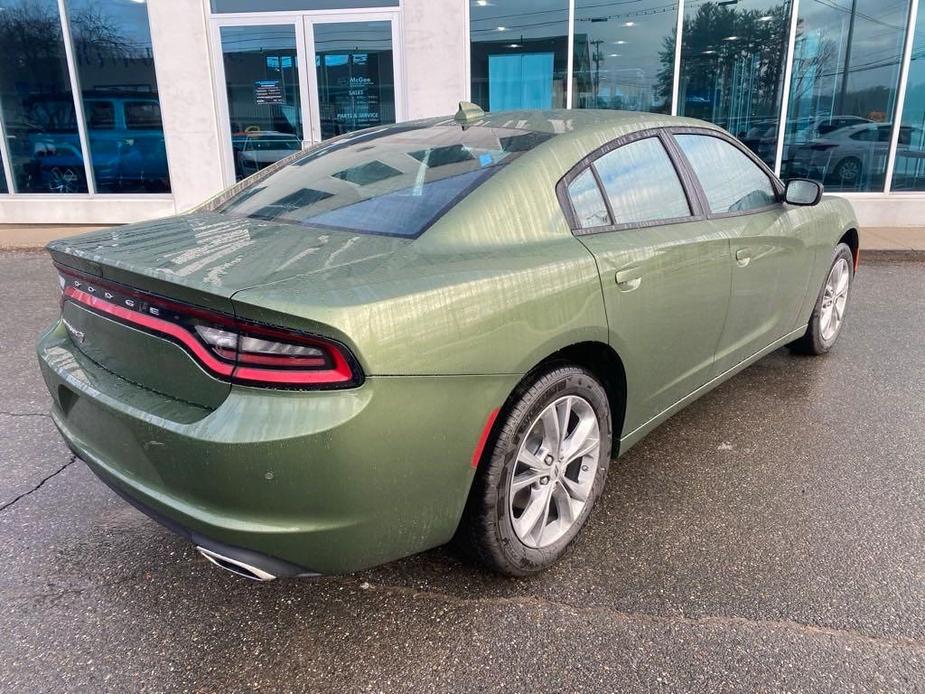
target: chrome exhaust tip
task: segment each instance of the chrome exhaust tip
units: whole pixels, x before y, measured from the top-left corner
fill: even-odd
[[[239,560],[218,553],[212,550],[197,545],[196,550],[211,563],[227,571],[247,579],[262,582],[271,581],[277,578],[275,575],[271,574],[264,570]]]

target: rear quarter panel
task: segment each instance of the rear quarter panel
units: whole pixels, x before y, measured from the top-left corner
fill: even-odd
[[[570,236],[547,242],[482,250],[439,251],[410,249],[389,261],[373,276],[342,282],[301,281],[297,278],[277,285],[244,290],[232,298],[239,316],[330,334],[350,346],[367,375],[523,374],[549,354],[570,344],[590,340],[606,341],[606,324],[595,262],[583,246]]]

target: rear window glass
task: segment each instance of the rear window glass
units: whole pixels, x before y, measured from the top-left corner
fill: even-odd
[[[222,205],[218,211],[233,215],[316,227],[340,229],[363,233],[416,237],[458,201],[502,167],[524,152],[553,136],[549,134],[507,128],[463,127],[454,124],[425,127],[407,126],[349,136],[307,153],[259,182],[259,187],[247,188]]]

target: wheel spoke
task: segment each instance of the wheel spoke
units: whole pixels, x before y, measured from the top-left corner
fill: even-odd
[[[539,522],[545,520],[548,514],[549,499],[550,495],[548,486],[533,491],[527,504],[519,518],[514,519],[514,524],[519,536],[524,537],[534,536],[533,532]]]
[[[517,458],[517,462],[522,464],[533,470],[541,472],[547,467],[539,457],[525,448],[524,446],[520,451]]]
[[[544,430],[543,445],[554,454],[558,454],[558,448],[560,441],[559,421],[555,406],[545,409],[541,416]]]
[[[532,469],[514,476],[511,486],[512,493],[516,493],[522,489],[531,485],[537,482],[545,476],[541,471],[533,470]]]
[[[580,502],[585,502],[588,497],[589,490],[586,486],[575,481],[565,476],[561,481],[563,487],[570,497]],[[593,480],[593,477],[589,477],[589,481]]]
[[[570,450],[564,458],[564,463],[567,464],[580,459],[592,453],[599,448],[600,441],[597,435],[587,436],[583,442],[581,442],[575,450]]]
[[[569,462],[574,459],[580,456],[587,455],[593,447],[597,445],[599,441],[597,421],[593,414],[585,414],[580,419],[578,424],[570,437],[565,443],[562,455],[565,462]]]
[[[820,319],[820,330],[825,337],[827,334],[833,313],[832,309],[830,308],[822,312]]]
[[[557,483],[553,492],[552,497],[555,501],[558,513],[559,522],[565,530],[574,523],[578,515],[574,507],[572,498],[563,485]]]
[[[843,294],[848,289],[849,274],[844,260],[841,260],[837,266],[838,270],[838,274],[834,284],[836,296]]]
[[[558,424],[559,444],[556,451],[556,455],[561,455],[564,441],[568,433],[568,426],[570,421],[572,410],[572,397],[567,397],[556,406]]]

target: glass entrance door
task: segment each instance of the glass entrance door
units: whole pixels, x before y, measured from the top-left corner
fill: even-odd
[[[399,45],[397,12],[380,11],[338,14],[282,16],[278,14],[213,19],[213,40],[216,51],[216,81],[221,87],[219,114],[226,131],[224,172],[227,185],[238,181],[308,145],[360,129],[396,122],[403,117],[400,84],[400,61],[394,47]]]
[[[317,108],[313,134],[315,138],[322,140],[359,129],[396,122],[395,73],[393,43],[393,21],[356,21],[312,22],[312,38],[315,68],[312,93]]]
[[[247,25],[226,25],[218,27],[221,47],[226,117],[230,135],[230,156],[234,181],[241,180],[270,164],[302,148],[305,139],[303,109],[304,72],[300,67],[300,34],[297,23]]]

